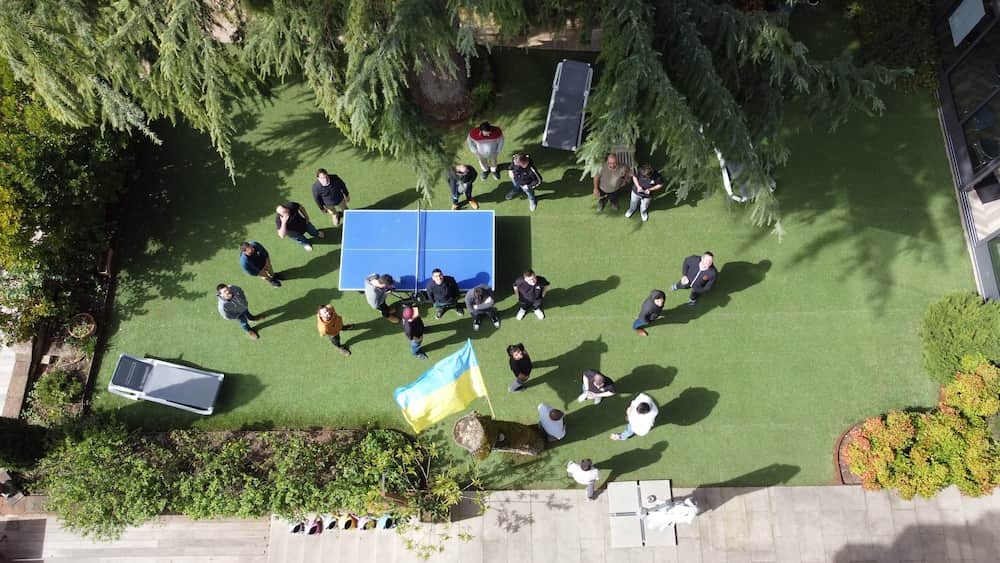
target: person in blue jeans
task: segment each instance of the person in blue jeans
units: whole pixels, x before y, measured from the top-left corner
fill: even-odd
[[[658,413],[658,409],[651,397],[644,393],[639,393],[626,409],[626,416],[627,424],[625,430],[620,433],[614,433],[609,436],[613,440],[626,440],[635,435],[644,436],[650,432],[653,426]]]
[[[264,318],[263,314],[255,315],[250,312],[247,298],[243,290],[237,286],[222,283],[217,286],[218,310],[223,319],[238,321],[242,329],[247,333],[248,337],[255,340],[259,338],[259,334],[249,325],[249,321],[255,321]]]
[[[520,192],[525,193],[528,198],[530,211],[534,212],[537,206],[537,200],[534,191],[543,181],[542,177],[534,165],[529,155],[521,153],[516,153],[513,158],[512,163],[509,170],[509,174],[513,184],[512,189],[505,195],[505,200],[511,200]]]
[[[409,341],[411,354],[420,359],[427,359],[427,355],[420,350],[425,330],[423,321],[419,315],[419,309],[406,305],[402,311],[402,327],[405,335]]]
[[[278,237],[283,238],[291,238],[300,244],[307,252],[313,249],[309,239],[305,237],[307,233],[313,237],[324,238],[325,234],[317,229],[309,220],[308,212],[297,202],[288,202],[276,207],[276,214],[275,221]]]
[[[632,327],[639,336],[648,336],[648,332],[643,328],[655,320],[661,315],[665,302],[665,294],[662,290],[654,289],[643,303],[638,317],[634,322]]]

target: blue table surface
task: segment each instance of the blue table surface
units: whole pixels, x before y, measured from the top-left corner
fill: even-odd
[[[467,290],[481,283],[493,287],[495,258],[494,211],[474,211],[346,210],[344,220],[339,288],[343,291],[363,290],[365,277],[371,273],[390,274],[395,279],[397,290],[412,291],[425,288],[433,269],[440,268],[445,274],[455,277],[461,289]]]

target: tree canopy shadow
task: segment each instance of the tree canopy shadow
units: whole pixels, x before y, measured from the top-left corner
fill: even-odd
[[[852,563],[858,561],[938,561],[953,560],[946,554],[957,552],[974,554],[975,561],[1000,561],[1000,535],[997,525],[1000,520],[1000,512],[988,511],[974,521],[964,525],[947,525],[919,524],[907,526],[894,540],[892,544],[887,546],[880,542],[850,542],[834,555],[833,563]]]

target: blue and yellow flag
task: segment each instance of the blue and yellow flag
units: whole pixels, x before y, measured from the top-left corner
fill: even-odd
[[[456,352],[439,361],[414,382],[407,386],[396,388],[394,395],[406,419],[417,433],[450,415],[463,409],[473,400],[478,397],[485,397],[487,393],[475,353],[472,347],[471,340],[467,340],[466,344]]]

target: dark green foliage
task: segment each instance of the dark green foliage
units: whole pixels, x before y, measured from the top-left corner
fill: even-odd
[[[43,427],[29,424],[22,420],[0,417],[0,466],[13,471],[22,471],[32,469],[45,452],[47,429]]]
[[[272,489],[268,497],[271,512],[288,519],[302,518],[306,513],[323,512],[333,506],[328,489],[337,476],[331,469],[339,451],[339,446],[329,443],[318,443],[301,436],[279,437],[268,438],[268,445],[272,453],[269,463],[271,468],[269,478]]]
[[[62,525],[77,533],[102,539],[116,539],[126,527],[139,525],[156,517],[166,508],[169,494],[170,458],[167,451],[146,441],[117,422],[92,419],[79,428],[73,430],[44,459],[39,466],[42,477],[41,487],[48,496],[47,509],[58,514]]]
[[[175,438],[179,448],[178,455],[185,460],[184,468],[176,482],[176,497],[171,500],[171,507],[194,519],[234,516],[242,518],[258,518],[267,511],[267,473],[265,468],[253,458],[249,442],[244,439],[231,439],[219,444],[207,444],[203,435],[192,432],[179,432]]]
[[[932,3],[927,0],[854,0],[847,5],[847,12],[861,41],[859,60],[864,63],[869,62],[896,69],[912,69],[913,74],[899,79],[899,85],[904,88],[934,91],[937,87],[937,69],[938,59],[932,27]]]
[[[122,135],[93,128],[78,129],[55,120],[49,113],[50,108],[38,101],[32,91],[14,80],[9,66],[0,65],[0,167],[0,271],[0,327],[8,340],[22,341],[33,335],[39,321],[56,317],[67,319],[76,312],[89,309],[97,283],[96,263],[99,255],[108,245],[106,226],[106,208],[121,187],[126,160],[123,156],[126,141]]]
[[[55,368],[45,373],[35,384],[34,389],[35,393],[34,397],[40,405],[51,408],[60,407],[79,400],[83,392],[83,382],[78,374],[66,368]]]
[[[925,367],[929,375],[935,382],[946,383],[951,382],[961,367],[961,359],[966,356],[982,356],[991,361],[1000,360],[1000,303],[991,301],[984,304],[980,296],[974,293],[964,293],[950,294],[929,306],[924,316],[921,332]]]

